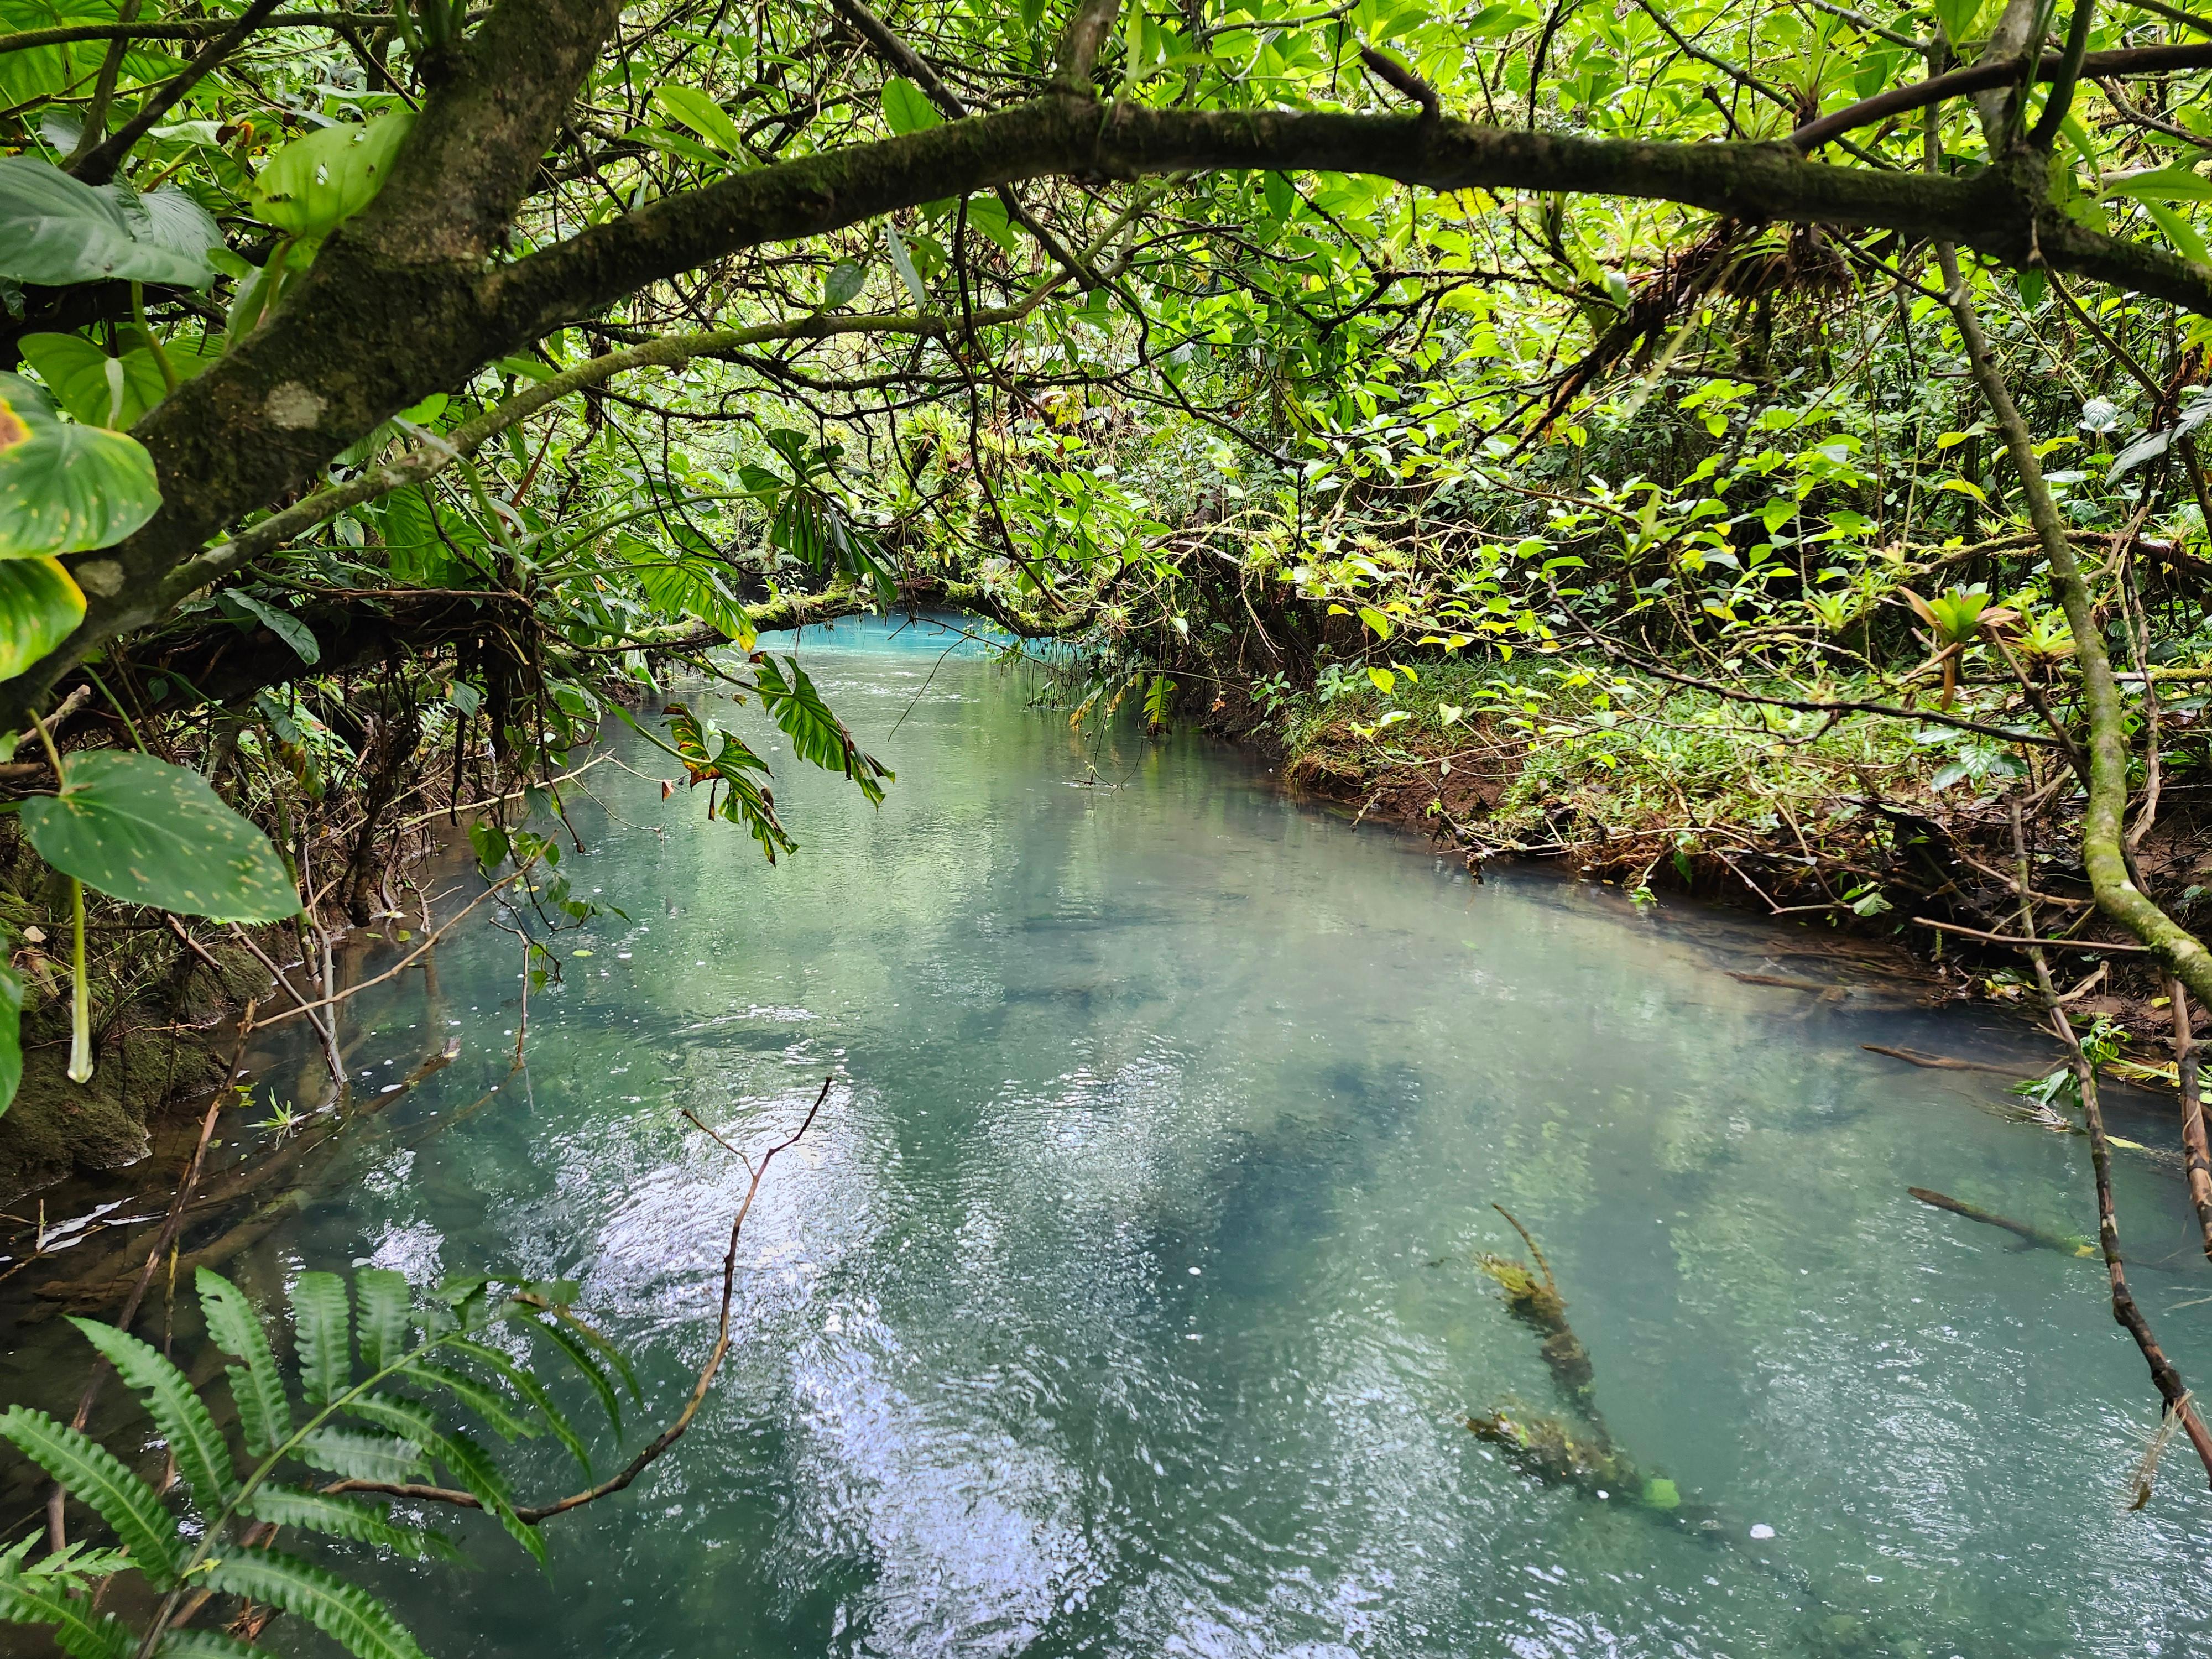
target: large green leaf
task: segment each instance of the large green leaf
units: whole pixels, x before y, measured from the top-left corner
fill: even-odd
[[[941,125],[944,118],[930,99],[917,85],[902,76],[891,76],[884,84],[882,100],[886,123],[895,135],[902,135]]]
[[[215,1562],[206,1577],[210,1589],[269,1604],[300,1617],[334,1639],[358,1659],[428,1659],[420,1646],[381,1601],[322,1568],[274,1551],[243,1550]]]
[[[212,281],[215,272],[204,248],[196,252],[179,245],[174,215],[157,221],[149,210],[129,205],[118,192],[85,185],[47,161],[21,155],[0,157],[0,276],[52,287],[114,279],[199,288]]]
[[[179,913],[247,921],[274,921],[298,914],[300,898],[265,836],[225,805],[199,775],[139,753],[102,750],[69,759],[65,785],[58,794],[32,798],[21,809],[25,830],[34,848],[50,866],[115,898]]]
[[[0,1437],[4,1437],[106,1521],[141,1571],[159,1589],[173,1583],[180,1565],[173,1517],[153,1490],[111,1453],[87,1436],[34,1409],[15,1405],[0,1415]]]
[[[251,204],[257,216],[281,231],[305,240],[319,240],[369,204],[381,189],[414,122],[411,111],[382,114],[363,125],[343,123],[318,130],[289,143],[271,156],[256,178]]]
[[[59,561],[49,558],[0,560],[0,679],[11,678],[46,655],[75,630],[85,614],[86,600],[76,583]]]
[[[25,336],[19,343],[23,356],[53,392],[61,407],[80,422],[118,431],[126,429],[167,395],[167,386],[153,353],[141,345],[113,357],[88,338],[74,334],[40,333]]]
[[[656,89],[653,99],[664,110],[692,128],[731,158],[741,161],[746,156],[742,133],[730,116],[712,97],[697,89],[670,83]]]
[[[350,1386],[351,1369],[349,1317],[345,1283],[339,1276],[325,1271],[301,1273],[292,1292],[295,1344],[305,1397],[310,1404],[324,1405],[341,1395]]]
[[[249,1451],[265,1455],[291,1435],[290,1404],[265,1329],[247,1297],[233,1282],[204,1266],[196,1272],[196,1286],[210,1335],[219,1348],[243,1364],[226,1369]]]
[[[884,797],[883,781],[895,780],[895,775],[872,756],[860,750],[848,730],[828,707],[795,657],[787,658],[788,677],[778,669],[775,659],[763,655],[757,666],[757,680],[763,702],[781,728],[789,736],[798,756],[824,769],[841,772],[857,785],[871,804],[880,805]]]
[[[228,1448],[205,1406],[182,1371],[151,1346],[118,1328],[72,1316],[70,1322],[113,1367],[126,1385],[140,1394],[203,1514],[210,1517],[221,1512],[239,1489]]]
[[[161,500],[152,461],[142,446],[126,435],[62,420],[36,386],[16,374],[0,373],[0,559],[44,557],[106,547],[131,534],[153,515]]]
[[[2147,202],[2212,202],[2212,180],[2185,166],[2172,166],[2119,179],[2107,186],[2106,194],[2124,196]]]

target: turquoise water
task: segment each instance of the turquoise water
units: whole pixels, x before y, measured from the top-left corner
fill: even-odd
[[[561,939],[564,981],[531,998],[527,1069],[464,1121],[441,1123],[502,1079],[517,1021],[517,945],[486,927],[441,948],[438,1006],[412,974],[384,999],[353,1065],[373,1090],[449,1031],[461,1059],[362,1128],[322,1196],[233,1267],[264,1295],[301,1267],[374,1261],[421,1278],[497,1266],[583,1281],[582,1304],[640,1360],[648,1402],[627,1444],[673,1413],[709,1342],[720,1257],[744,1172],[678,1109],[754,1148],[793,1127],[826,1076],[836,1079],[817,1126],[769,1173],[741,1249],[737,1347],[696,1426],[627,1493],[550,1524],[551,1573],[465,1519],[477,1571],[392,1563],[369,1571],[433,1654],[761,1656],[2131,1655],[2212,1653],[2212,1501],[2183,1447],[2147,1512],[2124,1513],[2121,1487],[2157,1414],[2141,1361],[2104,1304],[2100,1269],[1914,1203],[1922,1184],[2064,1231],[2092,1230],[2084,1143],[2004,1119],[2001,1079],[1903,1066],[1862,1042],[2001,1056],[2033,1045],[1973,1016],[1922,1010],[1850,960],[1796,955],[1816,937],[1525,873],[1475,884],[1418,841],[1284,799],[1256,763],[1195,737],[1082,732],[1027,705],[1035,679],[927,635],[848,624],[799,648],[833,707],[899,776],[879,811],[841,781],[779,763],[776,798],[803,848],[775,868],[633,741],[573,799],[572,878],[625,911]],[[1472,1256],[1527,1254],[1492,1204],[1527,1224],[1555,1269],[1616,1444],[1683,1497],[1679,1511],[1536,1482],[1462,1423],[1504,1403],[1563,1410],[1536,1346]],[[2145,1300],[2185,1374],[2212,1377],[2212,1351],[2179,1176],[2139,1154],[2121,1162],[2119,1200]],[[574,1484],[560,1450],[509,1454],[526,1495]],[[1849,987],[1841,999],[1730,978],[1729,969]],[[2146,1115],[2118,1126],[2147,1143],[2170,1139]]]

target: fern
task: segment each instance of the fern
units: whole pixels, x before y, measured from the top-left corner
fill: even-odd
[[[404,1350],[410,1292],[404,1276],[389,1269],[365,1269],[356,1274],[355,1284],[361,1364],[370,1371],[380,1370]]]
[[[619,1395],[582,1337],[566,1322],[550,1316],[538,1322],[538,1328],[593,1388],[617,1436],[623,1432]],[[635,1395],[635,1378],[627,1378]]]
[[[268,1337],[246,1297],[234,1285],[207,1267],[199,1268],[195,1280],[210,1336],[222,1351],[244,1363],[226,1369],[248,1451],[264,1456],[291,1436],[290,1407]]]
[[[354,1499],[301,1488],[271,1486],[258,1489],[241,1508],[241,1512],[274,1524],[317,1531],[355,1541],[380,1545],[413,1559],[434,1555],[451,1560],[459,1557],[450,1540],[434,1531],[393,1525],[378,1508]]]
[[[382,1601],[329,1571],[276,1551],[242,1550],[215,1562],[206,1577],[210,1588],[272,1605],[303,1619],[333,1638],[358,1659],[428,1659],[422,1650]]]
[[[113,1531],[135,1565],[158,1589],[173,1583],[182,1565],[173,1519],[151,1486],[125,1468],[119,1459],[85,1435],[34,1409],[16,1405],[0,1415],[0,1433],[56,1480],[94,1509]]]
[[[22,1580],[0,1575],[0,1618],[13,1623],[48,1626],[55,1644],[71,1659],[126,1659],[137,1644],[133,1632],[113,1614],[94,1614],[88,1596],[65,1594]]]
[[[527,1362],[483,1337],[501,1321],[538,1334],[592,1386],[620,1432],[619,1401],[610,1369],[636,1395],[635,1377],[614,1346],[567,1310],[575,1285],[476,1276],[448,1279],[420,1304],[398,1274],[364,1271],[351,1287],[332,1273],[303,1273],[292,1291],[293,1343],[306,1414],[299,1420],[270,1328],[242,1290],[219,1274],[202,1269],[195,1279],[211,1344],[235,1362],[225,1370],[245,1445],[258,1462],[244,1476],[216,1416],[179,1368],[133,1334],[88,1319],[71,1322],[142,1400],[180,1471],[198,1518],[187,1520],[118,1457],[84,1434],[27,1407],[0,1412],[0,1434],[106,1522],[122,1548],[71,1547],[31,1560],[32,1539],[0,1553],[0,1621],[44,1626],[70,1659],[121,1659],[143,1650],[181,1659],[234,1659],[258,1650],[227,1635],[162,1629],[157,1641],[112,1614],[95,1614],[88,1593],[94,1583],[134,1569],[159,1593],[161,1620],[179,1607],[184,1585],[264,1603],[303,1618],[361,1659],[421,1659],[421,1650],[387,1607],[337,1573],[266,1548],[269,1528],[287,1528],[414,1558],[458,1558],[441,1534],[396,1522],[388,1506],[288,1475],[302,1466],[364,1488],[405,1488],[427,1483],[439,1468],[542,1565],[545,1543],[518,1511],[506,1479],[487,1448],[447,1419],[457,1407],[509,1441],[550,1432],[590,1475],[589,1449]]]
[[[168,1442],[169,1449],[203,1513],[212,1516],[222,1510],[238,1488],[228,1449],[206,1407],[183,1373],[148,1344],[120,1329],[74,1316],[70,1321],[110,1363],[126,1384],[141,1394],[151,1416]]]
[[[263,1651],[235,1638],[219,1632],[191,1629],[167,1632],[156,1651],[159,1659],[263,1659]]]
[[[350,1374],[349,1311],[345,1284],[337,1275],[325,1272],[302,1273],[292,1292],[295,1340],[305,1398],[313,1405],[329,1403],[346,1389]]]

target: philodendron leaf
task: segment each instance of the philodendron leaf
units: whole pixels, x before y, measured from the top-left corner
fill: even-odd
[[[199,289],[212,281],[215,272],[204,248],[191,248],[184,216],[166,202],[159,210],[126,204],[118,193],[86,185],[48,162],[21,155],[0,158],[0,276],[27,283],[57,287],[116,278]]]
[[[142,345],[112,356],[91,340],[74,334],[40,333],[24,336],[19,345],[23,356],[50,388],[63,408],[79,422],[119,431],[127,429],[167,395],[167,385],[153,353]]]
[[[48,558],[0,560],[0,679],[11,678],[49,653],[72,633],[86,614],[86,600],[76,583],[58,560]]]
[[[380,191],[413,125],[413,112],[402,111],[380,116],[362,125],[342,123],[318,130],[289,143],[272,155],[256,178],[251,204],[256,215],[270,226],[302,240],[319,240],[369,204]]]
[[[199,775],[138,753],[104,750],[71,757],[62,792],[27,800],[21,810],[26,833],[39,854],[52,867],[115,898],[179,913],[245,921],[274,921],[298,914],[299,896],[265,836],[225,805]]]
[[[135,439],[62,419],[35,386],[19,376],[0,372],[0,559],[41,558],[105,547],[122,539],[144,524],[160,506],[159,487],[150,458]]]

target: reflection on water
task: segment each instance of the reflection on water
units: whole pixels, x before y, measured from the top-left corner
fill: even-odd
[[[2102,1304],[2098,1268],[1916,1205],[1904,1188],[1929,1185],[2062,1231],[2091,1231],[2081,1143],[2003,1121],[2001,1079],[1900,1066],[1861,1043],[1995,1053],[1996,1031],[1912,1007],[1866,970],[1790,951],[1815,941],[1526,874],[1476,885],[1417,843],[1283,801],[1246,760],[1200,742],[1082,733],[1026,708],[1024,677],[928,639],[850,624],[801,648],[826,696],[899,779],[878,812],[840,781],[781,764],[775,787],[803,849],[774,869],[693,794],[603,766],[576,806],[578,886],[625,910],[562,942],[566,982],[532,999],[529,1072],[463,1124],[421,1135],[501,1076],[516,1020],[516,947],[485,929],[441,951],[442,1012],[397,990],[357,1066],[405,1071],[433,1019],[457,1019],[464,1057],[380,1121],[321,1202],[238,1267],[265,1294],[299,1265],[376,1261],[421,1277],[495,1263],[584,1281],[586,1304],[643,1362],[651,1420],[670,1414],[708,1346],[720,1257],[744,1173],[678,1111],[755,1146],[795,1123],[825,1075],[839,1080],[815,1132],[776,1164],[746,1234],[738,1352],[694,1433],[623,1497],[556,1523],[550,1583],[489,1533],[475,1573],[394,1565],[380,1579],[433,1653],[562,1655],[2128,1655],[2212,1652],[2208,1495],[2178,1457],[2148,1513],[2123,1513],[2119,1487],[2154,1416],[2140,1361]],[[1616,1440],[1685,1497],[1680,1516],[1535,1486],[1462,1425],[1504,1401],[1559,1409],[1534,1342],[1470,1257],[1524,1252],[1491,1204],[1528,1224],[1558,1272]],[[2179,1179],[2140,1157],[2122,1168],[2120,1200],[2136,1255],[2176,1258],[2144,1291],[2185,1372],[2212,1375],[2188,1238]],[[528,1448],[520,1485],[562,1489],[562,1453]],[[1730,978],[1728,969],[1852,987],[1843,999]]]

